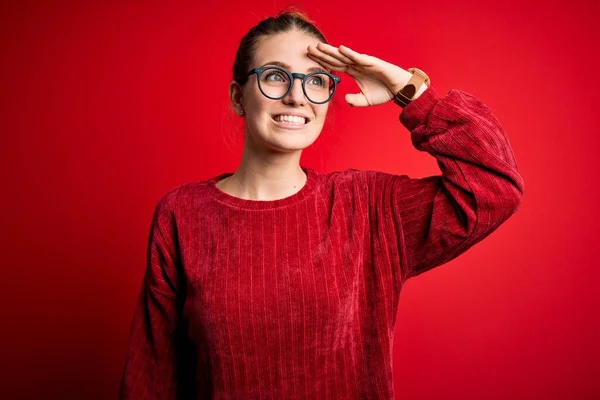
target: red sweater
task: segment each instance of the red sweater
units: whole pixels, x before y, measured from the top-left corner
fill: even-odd
[[[157,204],[150,231],[145,276],[133,318],[127,355],[121,383],[120,399],[393,399],[392,344],[400,292],[405,280],[450,261],[490,234],[519,208],[524,186],[505,132],[491,110],[475,97],[459,90],[451,90],[441,98],[431,86],[400,113],[400,121],[410,131],[413,145],[437,158],[442,174],[418,179],[376,171],[350,169],[325,174],[302,166],[309,179],[295,195],[272,201],[246,200],[229,195],[217,188],[214,183],[232,173],[225,173],[207,180],[185,183],[168,191]]]

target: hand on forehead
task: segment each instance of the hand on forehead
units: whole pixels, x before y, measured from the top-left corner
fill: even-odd
[[[268,37],[263,41],[261,46],[257,50],[257,66],[262,66],[268,64],[278,65],[292,72],[297,72],[306,73],[317,67],[330,72],[330,68],[317,60],[310,58],[309,47],[313,47],[322,42],[313,36],[302,32],[290,31]]]

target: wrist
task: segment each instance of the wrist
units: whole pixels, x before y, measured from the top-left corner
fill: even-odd
[[[402,69],[401,78],[398,84],[392,85],[391,91],[392,90],[395,103],[403,107],[405,102],[410,98],[410,102],[409,103],[415,100],[424,92],[428,89],[431,83],[425,72],[416,68],[409,68],[409,70]],[[408,85],[411,80],[412,82],[412,89],[407,88],[407,90],[399,98],[398,93],[404,89]],[[416,85],[420,85],[417,89]],[[412,91],[416,89],[416,93]]]
[[[393,84],[390,88],[390,89],[394,96],[401,90],[406,86],[412,77],[412,73],[402,69],[398,80],[397,82],[399,83]]]

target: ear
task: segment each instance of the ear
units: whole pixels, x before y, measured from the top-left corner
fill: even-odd
[[[243,98],[242,87],[234,80],[232,80],[229,86],[229,93],[231,101],[235,109],[238,111],[244,108],[242,102]]]

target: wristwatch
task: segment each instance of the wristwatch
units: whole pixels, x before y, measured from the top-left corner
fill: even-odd
[[[404,107],[411,103],[415,94],[416,94],[424,83],[427,87],[431,87],[431,81],[427,74],[423,71],[417,68],[408,68],[407,71],[412,73],[412,76],[408,82],[395,96],[393,100],[397,104],[402,107]]]

